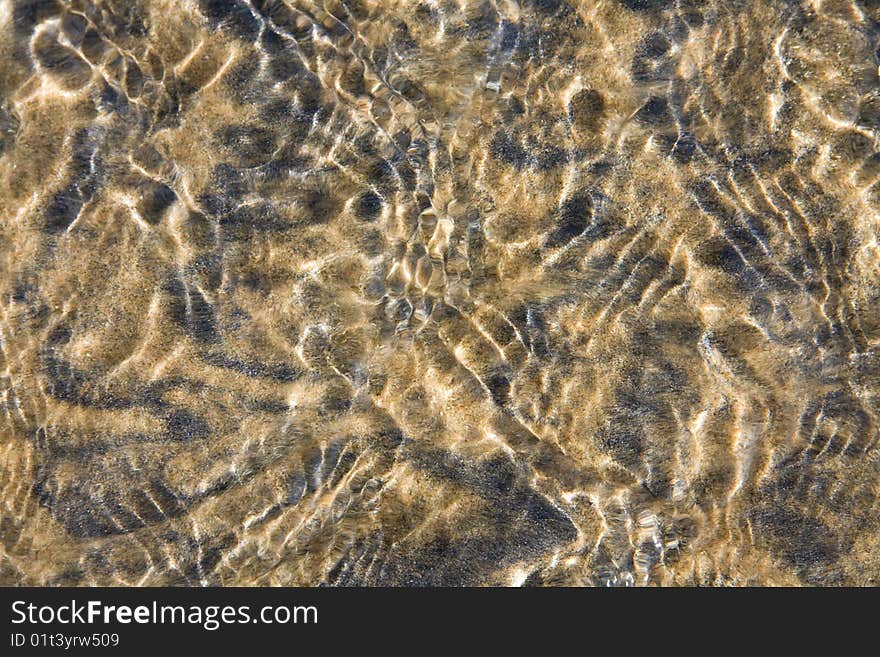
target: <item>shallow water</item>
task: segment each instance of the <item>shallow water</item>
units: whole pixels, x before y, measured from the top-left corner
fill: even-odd
[[[764,0],[445,1],[167,0],[0,1],[0,584],[438,585],[442,584],[633,585],[871,585],[880,575],[878,417],[880,317],[878,3]]]

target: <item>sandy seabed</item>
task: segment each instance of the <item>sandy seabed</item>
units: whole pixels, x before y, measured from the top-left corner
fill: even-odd
[[[767,0],[375,0],[0,0],[0,583],[8,585],[875,585],[880,575],[878,420],[880,318],[879,2]]]

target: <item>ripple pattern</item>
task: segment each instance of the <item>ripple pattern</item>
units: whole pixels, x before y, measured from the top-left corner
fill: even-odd
[[[0,583],[11,585],[876,585],[880,576],[880,245],[880,79],[880,3],[864,0],[0,0]]]

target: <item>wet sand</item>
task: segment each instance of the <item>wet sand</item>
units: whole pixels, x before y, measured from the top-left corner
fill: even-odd
[[[880,297],[879,4],[871,1],[571,0],[498,1],[321,0],[0,0],[0,583],[8,585],[876,585],[880,574],[878,424]]]

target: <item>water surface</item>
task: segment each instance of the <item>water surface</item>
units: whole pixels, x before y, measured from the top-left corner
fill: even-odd
[[[0,583],[42,585],[871,585],[880,575],[878,420],[880,316],[878,2],[778,0],[417,1],[198,0],[1,0],[0,13]]]

